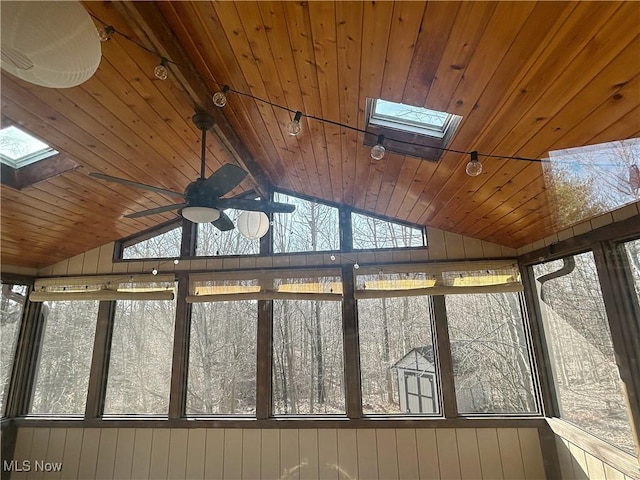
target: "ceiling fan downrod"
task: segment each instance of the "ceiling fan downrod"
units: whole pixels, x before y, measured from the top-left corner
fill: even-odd
[[[212,116],[205,112],[198,112],[192,116],[192,121],[202,133],[201,138],[201,166],[200,179],[204,180],[206,177],[205,167],[206,145],[206,132],[213,127],[215,122]]]

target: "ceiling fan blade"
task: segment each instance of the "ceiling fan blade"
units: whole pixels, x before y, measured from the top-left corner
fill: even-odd
[[[97,178],[134,187],[148,190],[167,195],[181,197],[179,198],[184,198],[184,194],[161,188],[133,181],[111,176],[105,174],[92,172],[88,175]]]
[[[137,218],[150,215],[161,213],[168,211],[174,210],[188,206],[186,203],[179,203],[181,204],[176,204],[150,209],[143,211],[130,214],[123,216],[126,218]]]
[[[221,198],[215,202],[216,208],[224,209],[229,208],[252,211],[261,211],[267,213],[291,213],[295,210],[295,206],[291,204],[258,200],[232,198],[228,199]]]
[[[232,230],[235,228],[232,221],[225,213],[221,211],[220,216],[217,220],[211,222],[215,227],[222,231],[227,231]]]
[[[209,176],[203,183],[202,188],[207,190],[207,194],[215,198],[223,196],[241,183],[243,179],[247,176],[247,172],[240,167],[230,164],[225,164]]]

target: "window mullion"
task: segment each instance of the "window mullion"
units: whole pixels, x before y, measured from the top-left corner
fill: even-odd
[[[346,410],[347,416],[353,419],[362,417],[362,397],[358,324],[357,307],[355,297],[355,278],[352,265],[343,265],[342,269],[343,289],[343,340]]]
[[[445,297],[441,295],[432,297],[434,309],[435,323],[435,343],[438,353],[437,358],[439,362],[442,391],[443,411],[445,418],[454,418],[458,416],[458,411],[454,380],[454,374],[446,312]]]
[[[182,418],[186,409],[186,398],[188,367],[190,334],[191,324],[191,305],[186,302],[186,297],[189,292],[189,280],[187,275],[182,275],[178,280],[176,309],[175,318],[173,354],[171,377],[169,408],[168,414],[170,419]]]
[[[104,407],[110,353],[114,321],[115,301],[103,301],[99,304],[96,329],[89,380],[87,399],[85,410],[85,418],[98,418],[102,416]]]
[[[273,409],[272,390],[273,334],[273,300],[259,300],[258,305],[257,350],[256,383],[256,417],[259,419],[266,419],[271,417]]]

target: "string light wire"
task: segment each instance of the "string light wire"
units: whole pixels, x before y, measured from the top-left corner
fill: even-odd
[[[140,42],[121,32],[111,25],[105,22],[90,12],[91,17],[104,25],[104,30],[109,33],[110,37],[116,34],[147,52],[157,57],[166,63],[171,64],[180,69],[191,73],[206,81],[211,82],[221,89],[226,93],[232,93],[288,112],[294,114],[298,118],[299,116],[367,135],[371,135],[377,138],[378,134],[361,128],[302,112],[243,91],[237,90],[225,83],[221,83],[210,77],[203,75],[198,71],[187,65],[181,64],[149,48]],[[468,156],[474,153],[479,157],[508,160],[524,161],[528,162],[562,164],[575,164],[575,161],[552,160],[547,158],[533,158],[518,156],[503,155],[459,150],[450,148],[431,145],[427,146],[397,139],[388,139],[389,141],[413,147],[426,147],[444,152],[455,153]]]

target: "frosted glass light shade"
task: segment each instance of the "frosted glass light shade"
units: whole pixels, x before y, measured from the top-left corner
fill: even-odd
[[[212,222],[216,220],[220,217],[220,211],[214,208],[194,206],[190,206],[182,209],[181,213],[183,217],[190,221],[194,223],[208,223]]]
[[[264,236],[267,232],[269,228],[269,221],[268,217],[264,212],[250,211],[244,211],[237,217],[237,227],[239,232],[245,237],[249,239],[258,239]]]
[[[101,58],[101,47],[98,32],[90,16],[81,4],[75,1],[2,1],[1,30],[1,51],[2,69],[30,83],[51,88],[66,88],[76,86],[88,80],[98,68]]]

